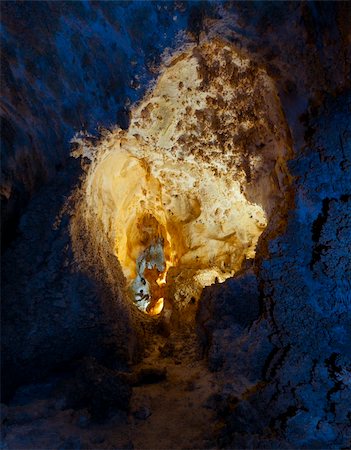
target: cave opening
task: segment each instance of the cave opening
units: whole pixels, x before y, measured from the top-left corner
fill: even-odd
[[[204,287],[233,277],[241,268],[245,260],[254,258],[259,238],[270,222],[276,225],[287,195],[290,179],[286,163],[290,155],[289,134],[274,84],[266,72],[240,54],[232,45],[220,40],[213,40],[179,52],[163,64],[157,82],[141,102],[131,111],[131,122],[128,130],[114,129],[104,131],[98,142],[81,136],[74,141],[79,144],[73,154],[90,158],[83,189],[85,208],[84,216],[96,224],[90,239],[106,240],[122,269],[129,296],[138,309],[151,316],[158,315],[169,308],[174,308],[184,313],[198,303]]]
[[[136,276],[132,283],[132,289],[135,302],[139,309],[152,315],[157,315],[162,311],[164,302],[166,278],[168,269],[171,262],[169,255],[169,250],[165,249],[169,246],[169,242],[162,232],[161,226],[154,216],[150,214],[146,214],[139,219],[137,223],[138,235],[141,251],[136,261]]]

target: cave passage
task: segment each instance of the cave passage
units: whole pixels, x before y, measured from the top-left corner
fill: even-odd
[[[142,217],[138,224],[140,244],[145,247],[138,257],[136,263],[136,270],[137,274],[132,284],[132,289],[138,308],[152,315],[159,314],[163,309],[166,278],[168,268],[164,250],[164,238],[162,235],[159,224],[153,215],[148,214]]]
[[[132,111],[130,127],[126,132],[118,128],[104,133],[98,144],[90,144],[80,139],[80,150],[75,152],[93,159],[86,178],[85,195],[88,214],[93,214],[99,221],[99,235],[91,238],[109,240],[113,254],[117,257],[123,271],[131,297],[139,309],[151,315],[159,314],[168,301],[180,309],[197,302],[204,287],[231,277],[240,269],[244,260],[254,258],[258,239],[283,200],[289,179],[285,163],[289,153],[286,125],[273,82],[264,71],[239,54],[227,43],[215,40],[179,53],[164,65],[156,85]]]
[[[234,275],[239,268],[244,258],[254,258],[256,242],[267,224],[266,216],[261,206],[248,201],[240,191],[240,184],[229,176],[218,175],[196,163],[185,161],[179,166],[170,163],[160,166],[158,177],[151,175],[151,168],[142,160],[134,157],[130,152],[121,150],[111,153],[99,166],[95,174],[94,182],[101,191],[101,198],[113,197],[115,206],[110,209],[114,211],[115,251],[138,308],[152,315],[162,311],[163,299],[171,296],[179,303],[186,303],[193,298],[198,299],[204,286],[210,285],[216,280],[220,282]]]

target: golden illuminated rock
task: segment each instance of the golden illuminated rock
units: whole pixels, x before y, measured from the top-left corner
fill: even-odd
[[[80,150],[76,153],[91,157],[93,161],[89,168],[84,188],[87,213],[99,219],[101,236],[94,238],[110,240],[112,250],[118,259],[139,308],[152,314],[161,310],[164,298],[181,306],[198,299],[204,286],[223,281],[239,270],[245,258],[253,258],[258,239],[283,198],[289,179],[285,164],[289,154],[287,130],[273,83],[266,73],[238,54],[231,45],[219,41],[213,41],[184,50],[166,63],[156,84],[143,101],[132,110],[130,127],[126,132],[118,129],[106,133],[96,146],[80,140]]]

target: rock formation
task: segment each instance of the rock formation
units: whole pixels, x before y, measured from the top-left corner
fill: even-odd
[[[2,437],[4,449],[105,448],[348,448],[351,438],[350,405],[351,353],[351,145],[350,112],[351,9],[349,2],[2,2],[2,222],[3,226],[2,289]]]
[[[131,112],[131,122],[127,131],[117,129],[108,133],[95,145],[89,140],[75,140],[81,146],[72,153],[92,160],[80,195],[82,202],[80,220],[96,221],[91,239],[110,241],[111,252],[115,254],[140,309],[145,310],[160,297],[170,297],[175,306],[184,308],[192,299],[198,300],[203,287],[233,276],[239,270],[245,258],[254,258],[257,242],[268,221],[274,216],[276,224],[287,208],[285,204],[290,179],[286,162],[291,153],[287,128],[272,80],[247,59],[240,57],[230,45],[217,40],[190,49],[171,58],[154,88]],[[154,290],[150,281],[143,271],[156,269]],[[158,293],[157,278],[165,284],[163,292]],[[159,294],[153,299],[152,290]],[[168,284],[172,291],[168,294]]]

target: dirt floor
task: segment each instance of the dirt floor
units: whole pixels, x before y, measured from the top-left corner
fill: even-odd
[[[161,358],[157,343],[142,364],[161,368],[166,367],[167,373],[167,379],[160,383],[134,387],[132,401],[132,413],[128,430],[135,448],[146,449],[166,449],[209,448],[213,421],[213,412],[208,406],[208,399],[215,393],[216,387],[213,375],[208,372],[203,361],[198,358],[196,343],[192,337],[179,335],[174,337],[174,348],[172,357]],[[143,411],[147,417],[144,421],[137,418]]]
[[[216,383],[213,375],[207,369],[204,360],[200,358],[195,336],[190,334],[174,334],[169,340],[156,335],[143,361],[135,368],[136,372],[144,370],[164,374],[160,380],[152,379],[146,380],[133,388],[129,414],[118,413],[111,416],[103,423],[95,423],[86,410],[64,409],[65,398],[56,398],[48,394],[45,399],[45,385],[27,387],[20,390],[11,404],[2,411],[5,420],[2,429],[2,449],[103,449],[201,449],[214,447],[211,438],[214,428],[214,414],[210,400],[212,395],[216,393]]]

